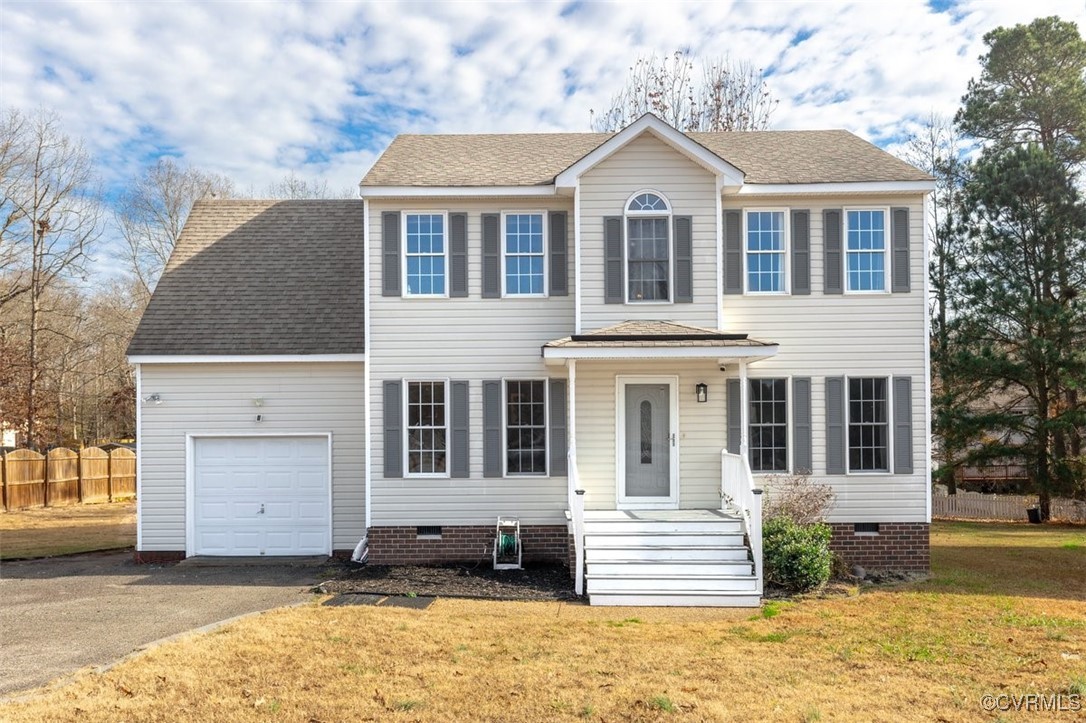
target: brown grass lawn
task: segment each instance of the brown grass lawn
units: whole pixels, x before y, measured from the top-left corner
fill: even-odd
[[[606,608],[554,603],[516,603],[440,600],[424,612],[376,607],[304,607],[275,611],[158,647],[103,674],[86,672],[67,685],[0,707],[0,718],[24,721],[62,720],[501,721],[592,720],[974,721],[1046,719],[1038,713],[986,713],[979,702],[984,694],[1067,693],[1086,689],[1086,528],[954,523],[933,526],[933,579],[847,597],[769,604],[760,611]],[[1082,720],[1086,713],[1064,712],[1050,719]]]
[[[0,513],[0,560],[51,556],[81,552],[129,547],[135,545],[135,501],[121,503],[77,505]]]

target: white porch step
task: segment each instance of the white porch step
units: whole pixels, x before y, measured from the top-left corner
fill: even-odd
[[[654,560],[669,561],[693,561],[697,560],[716,561],[738,561],[749,560],[749,549],[742,545],[719,545],[685,546],[665,544],[663,545],[637,545],[625,547],[613,546],[605,546],[585,547],[585,559],[587,563],[629,560],[644,561]]]
[[[757,594],[708,592],[671,592],[669,593],[596,593],[591,596],[591,604],[595,606],[668,606],[695,607],[759,607],[762,599]]]
[[[744,545],[744,535],[740,532],[719,533],[715,532],[649,532],[642,533],[617,531],[585,533],[585,549],[622,547],[627,548],[648,546],[653,547],[712,547],[727,546],[731,547]]]
[[[715,560],[693,561],[688,560],[674,561],[648,561],[636,559],[626,559],[590,563],[591,574],[595,576],[642,576],[651,577],[659,574],[701,576],[707,575],[746,576],[753,575],[753,563],[749,561],[723,561]]]
[[[585,534],[608,533],[621,534],[663,534],[686,533],[710,533],[719,534],[730,533],[737,534],[742,532],[741,522],[736,519],[721,518],[717,520],[691,521],[631,519],[585,519]]]
[[[587,588],[590,599],[594,604],[594,596],[600,593],[711,592],[744,592],[752,594],[757,591],[757,579],[752,575],[728,575],[708,573],[696,575],[692,574],[666,574],[662,573],[648,574],[600,574],[590,570],[586,576]]]

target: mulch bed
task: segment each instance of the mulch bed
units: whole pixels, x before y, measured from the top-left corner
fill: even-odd
[[[568,569],[559,565],[526,565],[524,570],[495,571],[488,565],[395,566],[379,565],[359,565],[347,562],[325,568],[325,572],[331,579],[321,584],[315,591],[328,594],[361,593],[446,597],[499,600],[544,601],[577,600]]]

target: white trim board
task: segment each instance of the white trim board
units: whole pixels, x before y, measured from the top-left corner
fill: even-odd
[[[573,359],[597,359],[604,360],[641,359],[645,360],[658,359],[718,359],[723,363],[729,360],[742,359],[749,361],[756,361],[775,356],[779,350],[779,345],[756,347],[588,347],[544,347],[543,356],[546,363],[555,363],[560,360]]]
[[[333,432],[225,432],[185,433],[185,557],[195,556],[195,509],[194,490],[195,486],[194,471],[195,462],[194,458],[195,440],[203,438],[248,438],[263,437],[296,438],[300,437],[327,438],[328,506],[328,519],[327,554],[331,557],[333,549],[334,506],[333,499],[334,493],[333,470]]]
[[[559,193],[553,184],[528,186],[364,186],[360,187],[359,196],[364,199],[381,198],[408,198],[431,197],[467,198],[478,197],[553,197]]]
[[[147,364],[193,364],[216,363],[325,363],[348,362],[366,362],[366,354],[284,354],[280,355],[133,355],[128,357],[129,363],[134,365]]]
[[[789,184],[760,184],[746,183],[732,195],[792,195],[851,194],[904,193],[927,193],[935,190],[935,181],[869,181],[865,182],[805,183]]]

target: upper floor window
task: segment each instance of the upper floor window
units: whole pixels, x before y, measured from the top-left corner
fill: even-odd
[[[627,236],[626,240],[627,286],[627,301],[632,302],[648,301],[665,302],[671,299],[671,244],[670,231],[671,209],[663,197],[653,192],[646,191],[635,194],[628,203],[626,209]]]
[[[545,252],[544,217],[542,213],[508,213],[503,215],[504,227],[503,238],[504,238],[505,295],[543,295],[545,287]]]
[[[446,292],[446,216],[442,213],[407,213],[405,226],[406,234],[405,254],[406,258],[406,290],[408,295],[431,296],[444,296]]]
[[[880,292],[886,290],[886,259],[887,255],[886,212],[880,208],[871,210],[848,210],[845,215],[846,219],[846,290],[850,292]]]
[[[785,213],[781,211],[749,211],[746,215],[746,246],[747,292],[757,292],[782,293],[786,291],[786,244]]]

